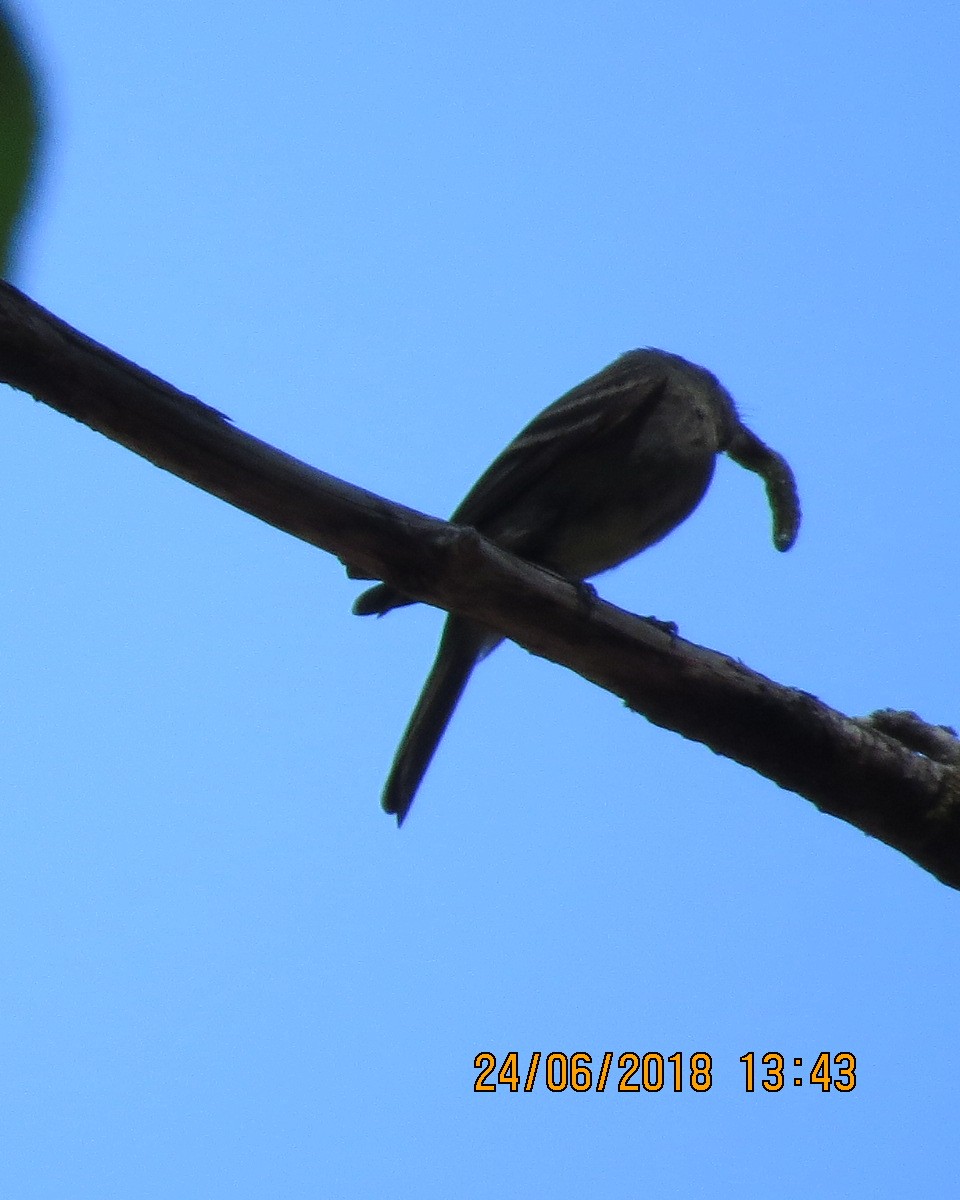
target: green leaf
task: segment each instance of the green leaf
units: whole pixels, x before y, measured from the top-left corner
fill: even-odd
[[[35,74],[27,58],[22,41],[7,7],[0,2],[0,275],[7,277],[12,265],[16,239],[23,213],[29,202],[36,163],[41,117]]]

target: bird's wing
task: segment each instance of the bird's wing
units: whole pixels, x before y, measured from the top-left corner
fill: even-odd
[[[651,363],[644,351],[627,353],[599,373],[577,386],[541,412],[506,448],[476,482],[451,517],[452,522],[477,528],[480,532],[567,455],[575,455],[597,440],[608,438],[614,431],[624,434],[644,423],[663,396],[669,381],[662,364]]]

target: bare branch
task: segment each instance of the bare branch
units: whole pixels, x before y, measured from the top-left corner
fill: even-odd
[[[288,533],[339,556],[355,577],[384,579],[407,595],[489,624],[533,652],[567,666],[615,694],[654,723],[673,730],[755,770],[899,850],[952,887],[960,887],[960,773],[943,727],[937,736],[921,735],[923,723],[848,718],[806,693],[777,684],[730,658],[687,642],[651,622],[584,595],[585,591],[504,552],[471,531],[422,515],[333,478],[236,429],[224,416],[73,330],[7,284],[0,284],[0,379],[90,426],[167,470]],[[792,509],[773,462],[746,446],[739,461],[764,474],[779,506],[782,540],[789,540]]]

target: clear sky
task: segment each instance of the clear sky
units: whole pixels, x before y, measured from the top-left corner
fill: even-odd
[[[426,608],[360,621],[340,563],[207,496],[22,395],[3,389],[0,809],[0,1193],[14,1200],[488,1196],[947,1196],[955,1179],[959,898],[903,857],[735,764],[652,726],[576,676],[507,645],[479,668],[402,833],[378,808],[381,783],[434,651],[441,615]],[[955,3],[802,3],[452,3],[19,0],[50,95],[45,167],[16,282],[63,319],[231,415],[239,426],[322,468],[430,514],[446,515],[489,461],[538,409],[626,349],[653,344],[707,365],[729,386],[756,432],[788,457],[799,478],[806,521],[792,553],[775,553],[761,481],[724,460],[702,508],[666,542],[598,582],[602,595],[856,715],[889,705],[958,724],[960,177],[960,14]],[[710,1092],[474,1094],[475,1054],[710,1052]],[[741,1054],[801,1056],[807,1076],[819,1051],[857,1055],[859,1085],[847,1096],[807,1086],[745,1094]]]

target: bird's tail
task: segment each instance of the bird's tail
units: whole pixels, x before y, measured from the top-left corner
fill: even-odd
[[[443,734],[475,666],[500,639],[486,630],[460,617],[452,616],[447,619],[436,658],[401,741],[383,792],[382,804],[385,811],[396,815],[398,826],[402,824]]]

